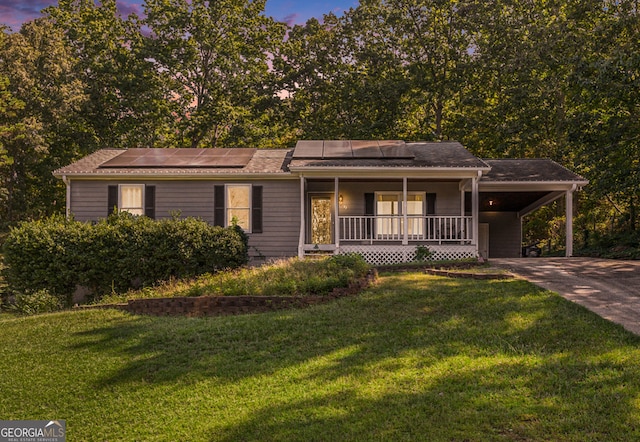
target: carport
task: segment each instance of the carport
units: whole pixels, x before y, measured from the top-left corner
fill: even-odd
[[[483,174],[479,182],[479,229],[478,242],[479,254],[486,258],[512,258],[521,256],[522,236],[522,219],[544,205],[564,197],[566,210],[566,256],[573,256],[573,217],[574,213],[573,197],[575,192],[588,184],[587,180],[549,159],[483,159],[492,169]],[[471,207],[471,193],[466,191],[465,207]]]

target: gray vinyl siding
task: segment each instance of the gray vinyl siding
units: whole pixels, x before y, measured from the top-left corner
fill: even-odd
[[[512,258],[521,256],[521,222],[515,212],[480,212],[479,223],[489,223],[489,258]]]
[[[343,205],[340,209],[340,215],[347,216],[358,216],[365,214],[365,193],[386,192],[402,192],[402,181],[379,182],[354,182],[346,181],[339,183],[339,192],[343,197]],[[457,182],[413,182],[409,179],[408,186],[408,192],[436,193],[436,215],[445,216],[459,216],[461,209],[461,196]],[[307,188],[309,193],[334,193],[334,182],[316,182],[310,181]]]
[[[145,183],[151,184],[156,186],[156,219],[168,218],[175,214],[180,214],[180,217],[196,217],[213,224],[213,187],[216,183],[209,181],[160,181]]]
[[[276,258],[297,256],[300,227],[300,193],[299,180],[268,181],[258,181],[251,184],[263,186],[263,233],[249,235],[250,256],[255,257],[262,255],[267,258]]]
[[[297,256],[300,224],[300,209],[299,180],[232,181],[234,183],[244,183],[263,186],[263,233],[249,235],[250,255],[254,257],[261,255],[267,258],[275,258]],[[197,217],[213,224],[213,202],[214,186],[228,183],[224,181],[136,181],[140,183],[156,186],[156,219],[168,218],[178,213],[182,217]],[[71,182],[71,211],[77,221],[94,221],[107,217],[107,198],[108,186],[133,181],[100,181],[79,180]]]
[[[77,181],[71,180],[71,195],[70,208],[75,220],[82,221],[95,221],[100,219],[106,217],[108,208],[107,195],[109,184],[114,184],[104,181]]]

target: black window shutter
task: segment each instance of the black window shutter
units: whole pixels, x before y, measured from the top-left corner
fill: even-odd
[[[113,214],[115,209],[117,209],[118,201],[118,185],[109,185],[108,187],[107,216]]]
[[[145,208],[144,212],[146,216],[152,219],[155,219],[155,194],[156,186],[151,185],[147,185],[145,188]]]
[[[262,233],[263,229],[263,186],[252,186],[252,215],[251,219],[252,229],[252,233]]]
[[[435,209],[436,199],[436,194],[434,193],[427,193],[426,196],[427,208],[426,206],[427,215],[435,215],[436,211]]]
[[[214,225],[224,227],[225,225],[225,185],[215,185],[214,188]]]
[[[365,200],[365,215],[368,216],[373,216],[375,213],[375,194],[373,193],[366,193],[364,194]]]
[[[364,193],[365,201],[365,216],[375,216],[375,193]],[[368,218],[365,225],[366,231],[366,238],[371,238],[373,234],[373,220]]]

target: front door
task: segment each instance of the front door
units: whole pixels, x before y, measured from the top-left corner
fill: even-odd
[[[331,196],[311,196],[311,244],[332,244],[332,211]]]

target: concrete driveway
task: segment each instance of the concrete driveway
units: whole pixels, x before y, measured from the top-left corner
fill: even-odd
[[[520,258],[516,259],[489,259],[490,265],[508,269],[513,273],[539,286],[557,293],[569,300],[577,303],[613,322],[620,324],[633,333],[640,335],[640,261],[609,260],[590,258]]]

